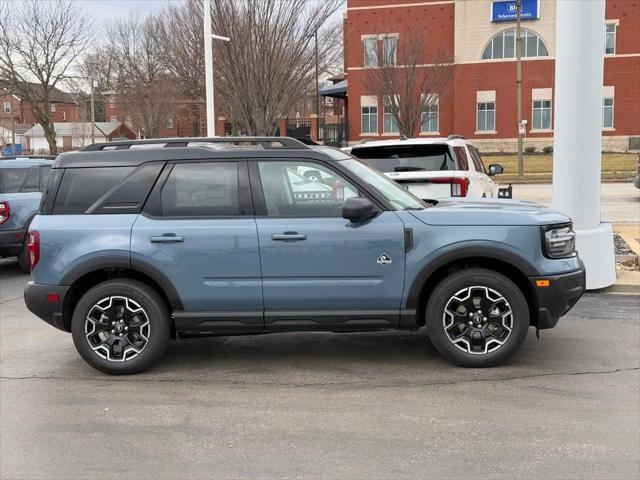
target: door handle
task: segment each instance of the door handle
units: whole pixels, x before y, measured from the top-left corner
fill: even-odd
[[[160,236],[150,236],[150,243],[171,243],[184,242],[184,236],[180,236],[173,234],[164,234]]]
[[[271,238],[274,241],[297,241],[306,240],[307,237],[306,234],[300,234],[296,232],[285,232],[281,234],[272,234]]]

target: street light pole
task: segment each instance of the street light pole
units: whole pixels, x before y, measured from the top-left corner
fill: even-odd
[[[521,62],[522,52],[521,23],[521,18],[522,0],[516,0],[516,61],[517,113],[518,140],[517,143],[517,174],[520,179],[524,176],[523,165],[523,137],[522,130],[523,126],[522,121],[522,60]]]
[[[212,34],[211,13],[211,0],[204,0],[203,24],[204,30],[204,44],[205,66],[205,81],[206,103],[207,129],[207,137],[216,137],[215,126],[215,108],[214,89],[213,66],[213,61],[212,40],[215,39],[230,42],[230,38]]]
[[[317,26],[314,33],[315,43],[315,67],[316,99],[316,114],[317,118],[316,125],[316,140],[319,141],[320,137],[320,107],[319,84],[319,67],[318,44],[318,31]]]
[[[95,143],[95,94],[94,92],[97,85],[97,81],[91,79],[91,102],[90,106],[91,114],[91,139],[92,143]]]

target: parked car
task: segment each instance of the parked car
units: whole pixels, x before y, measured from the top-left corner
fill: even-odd
[[[371,141],[350,147],[349,153],[381,171],[423,200],[429,200],[453,197],[491,198],[498,197],[498,186],[491,177],[504,171],[500,164],[492,164],[486,170],[478,151],[472,144],[460,136],[453,135],[446,138],[417,138],[393,140]]]
[[[40,158],[17,157],[0,161],[0,257],[17,257],[20,266],[24,271],[29,272],[28,252],[26,246],[26,234],[30,223],[38,211],[42,192],[53,161]]]
[[[633,183],[636,188],[640,189],[640,155],[638,155],[637,169],[637,173],[635,177],[634,178]]]
[[[574,235],[569,217],[529,203],[484,200],[440,201],[431,207],[368,165],[333,148],[308,146],[289,138],[222,138],[214,139],[183,139],[111,142],[60,155],[50,175],[39,215],[33,221],[28,235],[32,279],[24,291],[28,309],[60,330],[70,332],[78,352],[92,367],[111,374],[137,373],[158,361],[171,337],[273,333],[289,331],[351,332],[399,329],[416,330],[424,325],[436,349],[454,363],[471,368],[502,364],[520,348],[530,328],[549,329],[576,303],[584,291],[585,271],[574,249]],[[301,167],[314,169],[333,178],[333,186],[311,183],[297,173]]]

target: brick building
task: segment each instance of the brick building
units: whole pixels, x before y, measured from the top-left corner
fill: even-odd
[[[514,151],[517,137],[516,81],[514,1],[470,0],[347,0],[347,10],[344,20],[345,60],[348,100],[349,140],[351,144],[364,140],[398,137],[388,116],[385,122],[382,99],[367,91],[365,77],[368,68],[375,68],[375,51],[382,48],[402,68],[402,58],[393,52],[415,31],[424,31],[428,37],[427,46],[424,50],[424,62],[426,66],[441,47],[448,55],[447,62],[453,64],[452,85],[431,109],[423,114],[422,136],[444,136],[454,133],[470,138],[484,151]],[[604,150],[623,151],[635,146],[640,140],[640,67],[640,0],[607,0],[603,38],[603,52],[605,59],[603,94],[603,146]],[[523,117],[526,121],[526,145],[540,147],[552,145],[555,41],[555,0],[523,0],[522,17],[522,31]],[[576,8],[588,8],[588,2],[576,2]]]
[[[5,90],[0,92],[0,126],[7,128],[11,128],[11,118],[13,115],[13,123],[33,125],[37,123],[32,111],[31,103],[21,98],[19,94],[12,94]],[[61,91],[57,88],[53,88],[50,93],[50,99],[52,118],[53,122],[72,122],[78,120],[79,105],[75,96],[69,93]],[[29,84],[28,88],[37,89],[42,87],[36,84]]]

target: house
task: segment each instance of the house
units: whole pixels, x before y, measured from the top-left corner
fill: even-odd
[[[29,124],[34,125],[38,122],[32,112],[31,104],[25,99],[22,99],[19,92],[11,93],[6,89],[0,90],[0,126],[7,128],[11,128],[12,116],[14,124]],[[63,91],[57,88],[53,88],[49,95],[52,118],[54,122],[72,122],[78,120],[78,103],[74,95]],[[43,88],[39,85],[34,83],[28,83],[22,87],[32,91],[36,97],[40,97],[38,90]]]
[[[60,151],[68,151],[80,149],[92,143],[92,126],[91,122],[58,122],[54,124],[54,129],[56,133],[56,145]],[[105,142],[123,138],[130,139],[135,139],[136,135],[132,130],[122,123],[116,122],[96,122],[94,132],[95,138],[95,142]],[[36,125],[25,132],[24,135],[26,142],[23,146],[25,150],[37,154],[49,152],[49,147],[43,129],[40,125]]]

